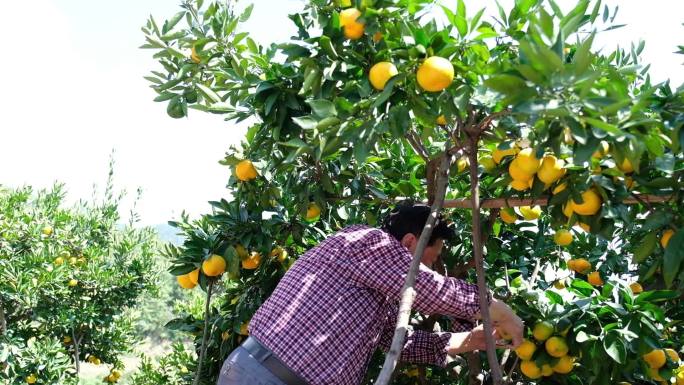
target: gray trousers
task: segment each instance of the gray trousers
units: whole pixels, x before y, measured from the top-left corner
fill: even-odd
[[[285,385],[281,380],[276,377],[265,367],[250,354],[247,350],[242,347],[238,347],[233,351],[225,361],[222,367],[217,385]]]

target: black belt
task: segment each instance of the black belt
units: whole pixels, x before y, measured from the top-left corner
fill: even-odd
[[[240,345],[244,348],[260,363],[274,375],[287,385],[308,385],[306,381],[289,368],[283,363],[267,348],[262,345],[258,340],[253,337],[249,337]]]

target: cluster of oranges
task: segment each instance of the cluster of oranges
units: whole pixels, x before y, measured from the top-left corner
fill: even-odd
[[[684,385],[684,367],[677,352],[673,349],[668,348],[664,349],[655,349],[646,354],[643,355],[642,358],[648,366],[648,376],[653,379],[661,382],[664,384],[672,383],[670,381],[671,377],[675,377],[676,381],[676,385]],[[680,367],[669,372],[670,374],[670,378],[663,378],[661,372],[666,365],[668,359]]]
[[[546,321],[536,323],[532,331],[533,339],[525,339],[523,342],[515,351],[517,355],[521,360],[520,367],[521,372],[530,379],[536,379],[551,376],[555,374],[567,374],[572,371],[575,363],[575,357],[568,355],[569,349],[565,337],[570,329],[568,324],[561,330],[560,324],[555,326]],[[544,355],[547,359],[537,360]]]

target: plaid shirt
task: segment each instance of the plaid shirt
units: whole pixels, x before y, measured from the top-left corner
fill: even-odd
[[[361,383],[370,359],[376,348],[389,349],[394,330],[400,294],[412,257],[409,251],[389,234],[379,229],[361,225],[356,225],[344,229],[330,237],[298,259],[284,276],[273,293],[258,310],[250,322],[249,332],[311,385],[355,385]],[[413,307],[424,314],[442,314],[470,321],[479,310],[478,291],[476,286],[457,279],[445,277],[421,265],[415,286],[417,294]],[[448,344],[451,334],[409,330],[400,360],[415,363],[445,365]],[[456,328],[463,330],[471,326],[467,321]]]

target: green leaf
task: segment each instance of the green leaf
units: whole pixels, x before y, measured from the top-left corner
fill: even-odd
[[[465,37],[468,33],[468,25],[467,21],[463,16],[459,15],[455,15],[454,20],[454,25],[457,29],[461,37]]]
[[[196,86],[205,97],[209,100],[214,103],[218,103],[221,102],[221,99],[218,94],[217,94],[210,88],[200,83],[197,83]]]
[[[466,12],[466,6],[463,0],[458,0],[457,3],[457,14],[465,19],[467,17]]]
[[[634,251],[632,260],[634,264],[642,262],[652,254],[656,247],[657,243],[657,232],[651,231],[643,238],[642,238],[637,247]]]
[[[622,131],[616,126],[612,124],[605,122],[601,120],[587,117],[583,117],[583,121],[590,124],[594,127],[598,128],[608,133],[615,135],[622,135]]]
[[[254,7],[254,3],[253,3],[248,6],[245,9],[240,16],[239,21],[241,22],[245,22],[250,18],[252,11]]]
[[[398,81],[402,80],[407,76],[404,74],[400,74],[395,76],[388,80],[382,92],[376,98],[371,107],[371,109],[375,109],[389,99],[392,94],[395,85]]]
[[[516,93],[526,88],[526,82],[521,78],[516,76],[505,74],[495,75],[484,81],[485,86],[506,95],[511,95]]]
[[[333,116],[337,116],[337,112],[334,103],[328,100],[322,99],[315,100],[308,100],[307,103],[311,107],[314,114],[315,115],[320,118],[325,118]]]
[[[639,294],[635,300],[635,304],[650,303],[654,303],[658,302],[669,301],[677,298],[679,295],[676,291],[670,290],[653,290],[651,291],[645,291]]]
[[[310,116],[304,116],[302,117],[294,117],[293,116],[292,121],[300,127],[305,130],[313,130],[316,126],[318,124],[318,120],[317,120]]]
[[[667,288],[671,287],[675,278],[679,271],[681,265],[684,260],[684,229],[679,229],[671,238],[666,248],[663,263],[663,269],[664,280]]]
[[[609,356],[616,362],[621,364],[625,363],[627,353],[626,348],[623,341],[621,336],[617,333],[613,332],[609,332],[606,336],[603,341],[603,345],[604,349]]]

